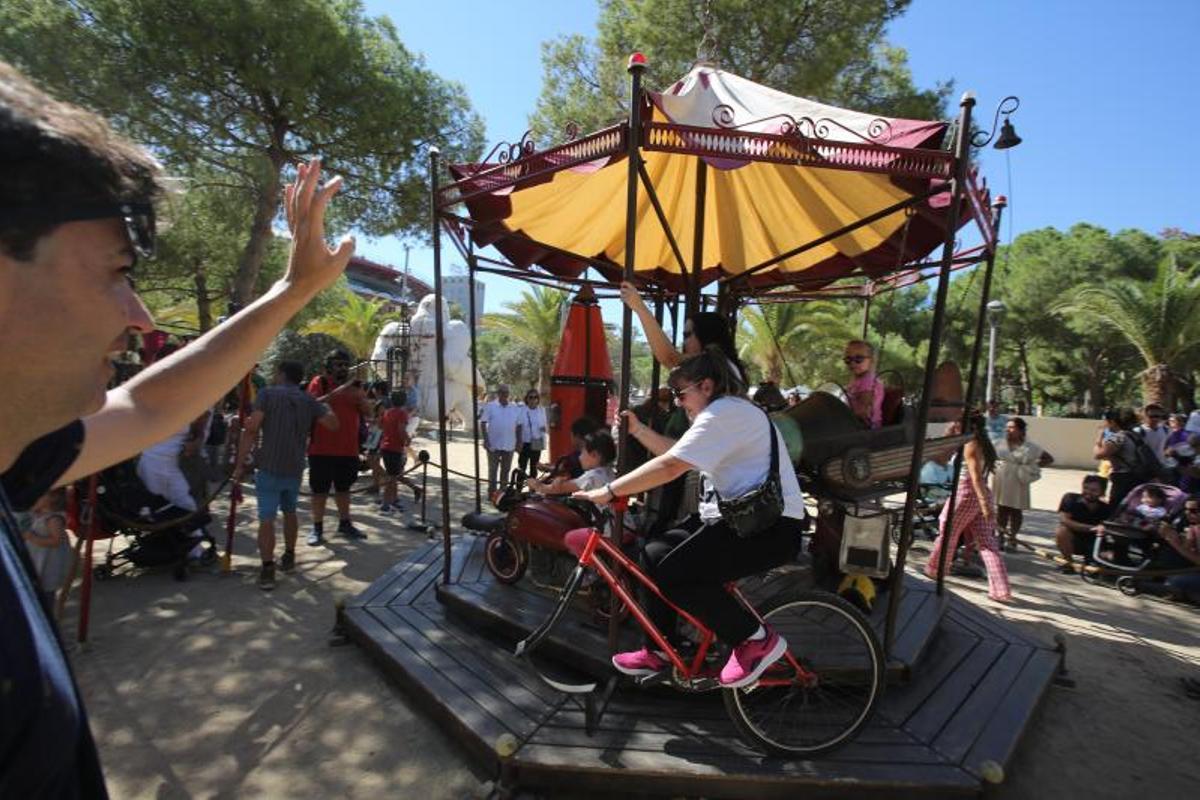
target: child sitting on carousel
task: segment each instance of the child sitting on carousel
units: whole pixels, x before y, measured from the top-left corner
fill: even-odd
[[[603,430],[597,430],[580,437],[579,463],[583,471],[576,477],[561,476],[553,479],[548,483],[531,478],[526,481],[527,488],[545,495],[569,495],[577,491],[585,491],[601,487],[615,479],[616,474],[612,464],[616,457],[616,447],[610,434]]]

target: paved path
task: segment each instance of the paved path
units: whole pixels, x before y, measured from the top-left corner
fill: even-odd
[[[355,595],[426,536],[370,513],[358,496],[354,514],[372,536],[363,544],[334,539],[329,547],[299,547],[297,570],[268,595],[255,588],[253,501],[240,512],[232,575],[200,574],[181,584],[162,573],[130,574],[95,584],[91,642],[72,651],[114,798],[132,798],[461,798],[476,795],[487,776],[475,775],[454,743],[417,713],[357,648],[328,646],[337,598]],[[1075,689],[1053,688],[996,798],[1129,797],[1148,791],[1161,798],[1190,797],[1200,779],[1194,736],[1200,727],[1200,703],[1186,699],[1176,680],[1185,673],[1196,675],[1200,657],[1195,610],[1089,586],[1056,573],[1051,564],[1028,553],[1007,556],[1017,602],[1003,608],[987,601],[985,581],[950,580],[953,589],[1048,640],[1063,632]],[[1078,487],[1082,472],[1049,469],[1034,489],[1034,506],[1054,510],[1061,492]],[[1053,515],[1032,513],[1026,537],[1047,546]],[[454,480],[454,519],[474,501],[468,480]],[[469,472],[470,445],[455,441],[450,464]],[[76,610],[69,606],[65,628],[73,639]],[[436,489],[429,516],[438,519]],[[418,443],[437,453],[431,441]]]

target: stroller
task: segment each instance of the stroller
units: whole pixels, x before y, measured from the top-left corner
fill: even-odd
[[[1156,482],[1148,482],[1133,488],[1110,519],[1104,522],[1104,535],[1095,537],[1091,561],[1107,570],[1122,573],[1116,577],[1115,586],[1126,594],[1135,595],[1145,587],[1137,575],[1149,570],[1170,569],[1179,566],[1173,558],[1174,550],[1162,540],[1157,530],[1160,522],[1176,524],[1182,515],[1187,494],[1176,487]],[[1139,518],[1136,510],[1147,487],[1158,487],[1165,494],[1164,515],[1160,520],[1146,520]],[[1084,579],[1099,584],[1104,579],[1096,573],[1084,571]]]
[[[211,564],[217,559],[216,541],[204,530],[211,517],[203,511],[193,512],[173,505],[159,495],[150,492],[137,476],[135,458],[104,470],[101,474],[97,496],[98,531],[97,538],[109,538],[109,544],[102,563],[94,567],[93,574],[97,580],[110,579],[117,569],[127,564],[140,568],[170,567],[176,580],[185,580],[188,575],[189,553],[198,542],[203,548],[198,564]],[[118,535],[131,539],[125,547],[116,550],[114,543]]]

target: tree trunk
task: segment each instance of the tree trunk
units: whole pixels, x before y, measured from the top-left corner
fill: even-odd
[[[1170,412],[1174,407],[1174,377],[1168,365],[1159,363],[1152,366],[1143,371],[1140,376],[1143,389],[1143,404],[1158,404]]]
[[[213,327],[212,310],[212,304],[207,285],[206,270],[202,262],[197,260],[193,274],[194,285],[196,292],[196,300],[199,329],[202,334]]]
[[[258,277],[271,231],[271,225],[277,213],[280,199],[280,181],[284,157],[281,152],[270,152],[268,156],[271,169],[258,189],[258,201],[249,238],[240,258],[234,280],[232,301],[243,307],[253,300]]]
[[[1031,371],[1029,365],[1027,343],[1023,340],[1018,340],[1019,368],[1023,408],[1022,413],[1031,414],[1033,409],[1032,387],[1031,380]]]

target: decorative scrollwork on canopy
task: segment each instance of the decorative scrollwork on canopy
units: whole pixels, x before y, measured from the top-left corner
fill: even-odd
[[[506,164],[531,155],[536,151],[536,145],[532,138],[531,131],[527,130],[518,142],[512,143],[505,141],[498,142],[479,163],[481,167],[491,163],[493,158],[500,164]]]
[[[712,120],[717,127],[728,130],[741,130],[780,119],[778,135],[820,139],[828,139],[835,128],[845,132],[867,143],[887,144],[892,137],[892,127],[890,122],[877,116],[868,123],[865,133],[853,129],[831,118],[814,118],[805,116],[798,119],[786,113],[781,113],[735,125],[735,111],[728,103],[715,106],[712,112]]]
[[[579,138],[580,132],[580,124],[574,121],[568,121],[564,127],[565,141],[571,142]]]

